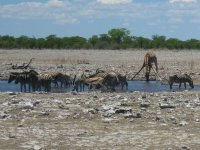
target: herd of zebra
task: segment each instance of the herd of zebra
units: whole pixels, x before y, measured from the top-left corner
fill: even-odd
[[[20,82],[21,92],[24,91],[26,92],[26,86],[28,83],[29,91],[29,92],[33,91],[42,91],[50,92],[51,90],[51,86],[53,83],[55,87],[72,87],[72,90],[80,91],[84,91],[84,87],[88,85],[88,90],[95,89],[108,90],[115,91],[116,86],[121,86],[122,91],[126,85],[126,91],[128,88],[127,75],[114,70],[107,71],[99,69],[98,68],[94,74],[87,75],[83,72],[79,74],[72,76],[61,72],[41,73],[40,74],[33,70],[20,72],[21,73],[15,72],[11,72],[8,81],[8,83],[10,83],[14,80],[16,84]],[[154,52],[150,51],[145,54],[143,64],[140,70],[134,75],[132,79],[138,74],[140,73],[143,68],[147,68],[144,70],[146,70],[145,75],[146,81],[149,81],[149,75],[152,68],[155,74],[159,79],[159,80],[163,80],[158,76],[158,71],[157,58]],[[176,74],[168,77],[170,79],[166,79],[169,84],[171,90],[172,88],[173,83],[179,83],[179,89],[180,87],[183,82],[186,89],[186,82],[188,82],[191,88],[194,88],[192,78],[187,74],[182,74],[178,75]],[[153,68],[153,64],[155,65],[156,69]]]
[[[75,89],[77,92],[82,91],[84,91],[84,87],[88,85],[88,90],[97,89],[108,90],[115,91],[116,86],[121,86],[121,90],[122,88],[123,90],[125,85],[127,90],[128,89],[128,85],[127,78],[125,74],[122,74],[116,71],[106,71],[98,69],[97,69],[95,73],[91,75],[86,75],[83,71],[82,73],[71,76],[67,74],[60,72],[39,73],[34,70],[25,71],[18,73],[20,72],[11,72],[9,76],[8,83],[14,82],[16,84],[20,83],[20,86],[21,92],[25,92],[29,91],[30,92],[41,91],[50,92],[52,86],[57,87],[72,88],[73,92]],[[27,84],[28,86],[28,91],[27,88]]]

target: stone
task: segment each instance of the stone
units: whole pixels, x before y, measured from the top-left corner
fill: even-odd
[[[160,107],[161,109],[170,108],[175,108],[175,105],[168,103],[160,103]]]
[[[179,124],[179,126],[184,126],[188,125],[188,122],[184,121],[181,121]]]
[[[8,114],[4,112],[0,112],[0,119],[4,119],[8,117]]]
[[[130,108],[121,108],[123,107],[116,109],[115,112],[116,114],[120,113],[124,113],[122,114],[127,113],[131,113],[132,111],[132,109]]]
[[[34,109],[34,105],[30,102],[26,102],[24,106],[23,105],[23,109],[33,110]]]
[[[140,104],[140,107],[145,107],[146,108],[150,106],[150,103],[146,102],[144,102]]]

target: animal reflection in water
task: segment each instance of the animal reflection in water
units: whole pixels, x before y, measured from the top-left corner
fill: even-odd
[[[170,87],[171,90],[172,88],[173,83],[179,83],[179,88],[181,88],[181,84],[184,83],[184,87],[186,88],[186,83],[189,83],[190,87],[193,88],[194,88],[193,81],[191,77],[187,74],[178,74],[180,75],[174,74],[176,75],[169,76],[169,82],[168,80]]]
[[[153,51],[149,51],[145,54],[144,59],[144,61],[142,66],[140,70],[134,75],[132,79],[141,72],[144,67],[146,68],[145,77],[147,82],[148,80],[149,82],[149,77],[151,69],[153,69],[153,70],[158,78],[159,78],[157,74],[158,72],[157,58],[154,52]],[[155,64],[156,69],[153,68],[153,64]]]

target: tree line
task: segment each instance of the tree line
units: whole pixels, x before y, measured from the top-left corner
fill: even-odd
[[[25,36],[23,35],[19,37],[15,37],[7,35],[0,36],[0,48],[5,49],[16,49],[14,48],[21,49],[114,49],[112,50],[119,49],[129,49],[133,48],[146,49],[158,48],[163,49],[200,49],[200,41],[196,39],[190,39],[185,41],[177,39],[178,38],[166,38],[166,36],[154,35],[153,35],[151,39],[140,36],[139,37],[130,35],[130,31],[128,29],[122,28],[116,28],[109,30],[106,34],[94,35],[87,39],[83,37],[78,36],[66,37],[58,37],[55,35],[50,35],[45,38],[38,38]]]

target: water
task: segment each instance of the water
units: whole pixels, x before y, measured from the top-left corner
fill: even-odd
[[[6,92],[10,91],[11,92],[19,92],[20,91],[20,87],[18,83],[18,85],[13,83],[8,83],[8,81],[3,81],[5,80],[1,81],[0,82],[0,92]]]
[[[151,81],[147,82],[145,81],[128,81],[128,90],[131,91],[137,91],[154,92],[159,92],[170,91],[169,86],[168,84],[162,84],[158,81]],[[0,81],[0,92],[9,92],[7,91],[14,92],[19,92],[20,90],[20,86],[19,84],[9,83],[6,81]],[[71,90],[72,89],[60,88],[52,88],[52,92],[70,92]],[[173,87],[173,91],[178,91],[185,90],[185,89],[182,83],[182,86],[180,90],[177,84],[174,84]],[[194,89],[191,89],[188,84],[187,85],[186,89],[189,90],[196,90],[194,91],[200,90],[200,86],[198,85],[194,86]],[[118,92],[120,89],[120,87],[118,87],[117,90]],[[87,87],[85,87],[85,91],[87,91]],[[126,91],[125,89],[124,91]],[[28,90],[28,87],[27,88]]]

